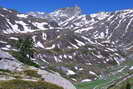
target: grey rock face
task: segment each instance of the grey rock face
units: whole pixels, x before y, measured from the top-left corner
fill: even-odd
[[[53,72],[53,74],[43,70],[39,70],[38,73],[39,74],[43,76],[41,77],[43,77],[45,81],[50,82],[59,86],[63,87],[65,89],[76,89],[74,85],[69,81],[65,79],[58,74],[54,74]]]
[[[14,60],[16,58],[13,57],[8,53],[1,50],[0,51],[0,57],[1,59],[5,59]]]
[[[17,71],[22,69],[23,64],[18,61],[8,53],[0,50],[0,69],[13,71]]]

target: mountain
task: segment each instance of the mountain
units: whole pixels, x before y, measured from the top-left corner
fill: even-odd
[[[108,40],[116,42],[119,44],[121,43],[121,45],[123,41],[126,41],[123,45],[127,43],[128,44],[132,41],[131,39],[129,40],[130,37],[132,37],[132,17],[133,11],[132,9],[116,11],[117,12],[102,12],[94,14],[86,15],[82,15],[81,13],[81,9],[79,9],[79,7],[71,7],[64,9],[60,9],[54,12],[52,12],[53,14],[50,13],[49,15],[52,15],[52,17],[56,16],[58,19],[66,15],[69,18],[62,21],[63,20],[57,21],[59,20],[53,20],[58,23],[58,25],[67,29],[71,29],[75,30],[76,33],[83,33],[83,34],[87,32],[87,35],[90,35],[91,37],[95,37],[95,39],[102,38],[108,39]],[[75,14],[70,14],[71,11],[72,9]],[[63,15],[61,14],[65,12],[67,12],[67,14]],[[42,17],[45,19],[49,20],[48,18]],[[36,15],[34,13],[30,15],[34,15],[32,16]],[[128,37],[127,34],[130,34]],[[40,18],[39,16],[38,18]],[[128,42],[127,40],[128,38]],[[74,8],[76,9],[73,9]],[[75,12],[76,11],[78,12]],[[97,31],[99,32],[96,32]],[[92,33],[94,34],[91,34]]]
[[[26,14],[31,15],[35,17],[40,18],[48,19],[48,21],[50,21],[61,22],[66,20],[74,16],[78,16],[81,15],[81,11],[80,7],[77,6],[73,7],[62,8],[50,13],[40,12],[30,12]]]
[[[115,65],[120,65],[122,62],[127,60],[126,58],[129,54],[132,55],[133,41],[132,36],[133,38],[133,32],[132,28],[133,22],[133,10],[131,9],[112,12],[102,12],[88,15],[82,14],[80,7],[70,7],[59,9],[55,11],[50,13],[40,12],[32,12],[25,14],[9,9],[5,8],[0,8],[0,48],[5,51],[18,51],[13,42],[19,38],[26,38],[27,36],[31,36],[35,44],[34,46],[37,51],[32,60],[41,66],[41,68],[46,70],[58,72],[64,77],[74,82],[80,82],[86,79],[91,81],[96,79],[100,76],[105,76],[106,74],[105,70]]]

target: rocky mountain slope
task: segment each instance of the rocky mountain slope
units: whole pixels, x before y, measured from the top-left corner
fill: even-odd
[[[62,77],[57,73],[51,73],[47,71],[43,70],[30,66],[28,66],[18,61],[12,56],[8,53],[0,50],[0,80],[14,80],[16,79],[30,81],[34,81],[45,80],[47,82],[58,85],[59,86],[63,87],[63,89],[76,89],[69,81]],[[57,89],[56,87],[55,89]]]
[[[113,65],[119,64],[127,59],[124,58],[127,54],[132,54],[133,43],[133,39],[131,39],[133,36],[132,24],[133,20],[133,9],[124,10],[113,12],[102,12],[94,14],[89,15],[85,15],[81,13],[81,9],[78,7],[70,7],[66,8],[63,8],[50,13],[38,12],[31,12],[27,14],[23,14],[13,10],[4,8],[0,8],[0,48],[6,51],[10,51],[17,50],[13,42],[19,38],[24,38],[28,36],[31,36],[35,43],[35,47],[37,52],[34,56],[33,61],[37,62],[43,69],[55,71],[61,73],[65,77],[75,82],[79,82],[85,80],[83,79],[88,79],[89,81],[94,80],[100,76],[103,75],[103,71],[107,68],[111,67]]]

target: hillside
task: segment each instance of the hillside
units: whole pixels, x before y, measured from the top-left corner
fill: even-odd
[[[29,36],[33,40],[35,53],[32,56],[30,60],[38,65],[40,69],[49,71],[49,72],[53,73],[57,72],[61,74],[65,78],[69,80],[73,83],[77,83],[94,81],[100,79],[106,80],[106,76],[111,75],[112,72],[117,72],[123,69],[124,70],[126,66],[121,66],[122,63],[127,61],[132,60],[133,54],[133,39],[131,39],[133,36],[133,9],[122,10],[118,11],[110,12],[103,12],[87,15],[88,14],[83,14],[81,8],[76,6],[77,7],[72,7],[62,8],[50,13],[41,12],[37,12],[21,13],[17,11],[10,9],[1,7],[0,10],[0,48],[2,51],[9,52],[13,56],[20,61],[18,57],[18,53],[19,49],[16,47],[15,43],[20,39],[27,39]],[[115,66],[119,67],[115,71]],[[128,69],[133,66],[128,66]],[[112,71],[106,71],[111,69]],[[56,83],[56,81],[53,82]]]

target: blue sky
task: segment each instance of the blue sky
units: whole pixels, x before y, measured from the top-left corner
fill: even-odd
[[[12,8],[17,10],[21,12],[37,11],[50,12],[51,12],[59,8],[69,7],[72,6],[76,6],[74,5],[80,6],[83,11],[83,13],[93,13],[103,11],[112,11],[124,9],[133,8],[133,0],[0,0],[0,6],[2,6],[8,8]]]

